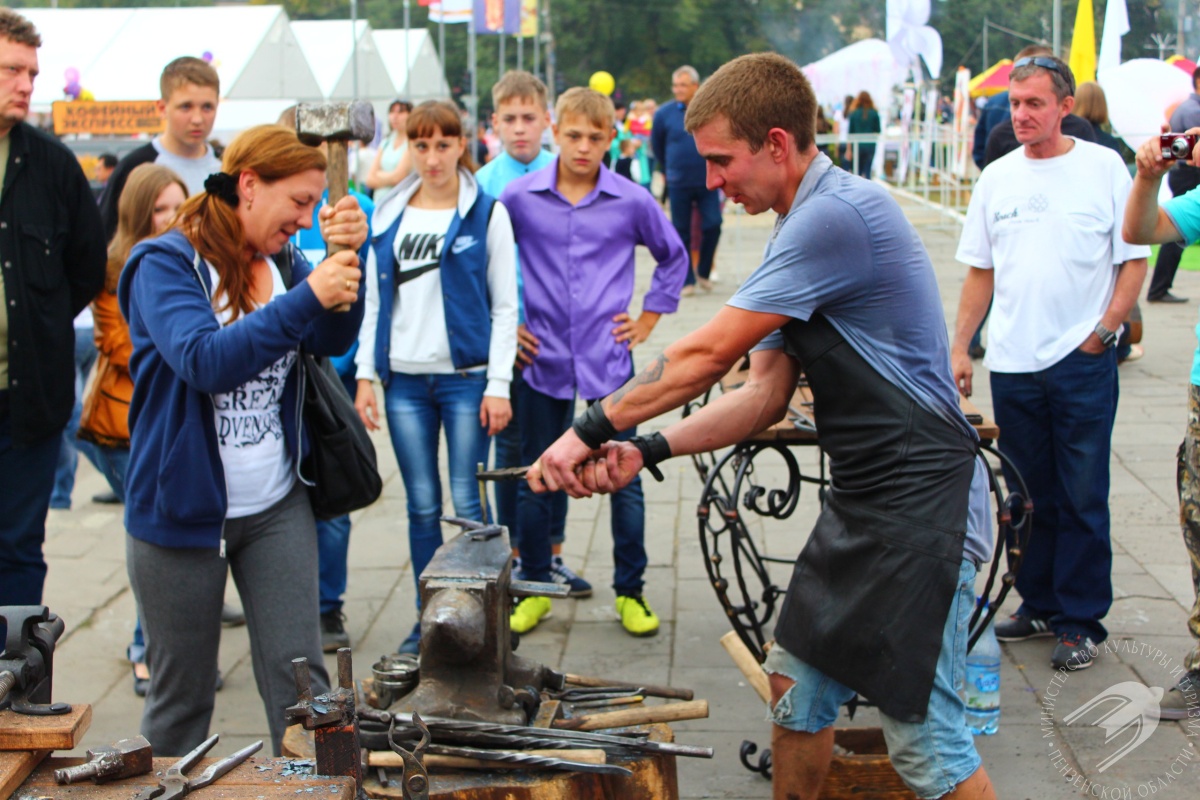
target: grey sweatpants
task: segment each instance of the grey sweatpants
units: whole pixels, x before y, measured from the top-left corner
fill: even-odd
[[[147,662],[152,674],[140,729],[158,756],[182,756],[207,738],[214,705],[223,598],[229,564],[246,614],[255,679],[266,710],[274,754],[279,756],[285,727],[284,710],[297,701],[290,660],[303,656],[309,658],[314,694],[326,691],[329,681],[323,662],[319,630],[317,545],[314,519],[306,490],[299,482],[285,498],[267,510],[251,516],[225,521],[226,559],[215,549],[167,548],[127,536],[127,567],[148,640]]]

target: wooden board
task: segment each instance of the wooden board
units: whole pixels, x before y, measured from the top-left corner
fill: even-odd
[[[9,752],[0,752],[0,800],[6,800],[21,784],[47,755],[50,751],[11,751]]]
[[[59,750],[69,750],[74,748],[90,726],[92,712],[90,704],[74,704],[68,714],[52,716],[33,716],[17,714],[9,710],[0,712],[0,751]]]
[[[297,800],[298,796],[312,800],[355,800],[355,787],[350,779],[317,777],[293,773],[294,761],[253,756],[229,773],[201,791],[203,800]],[[155,772],[98,786],[88,782],[59,787],[53,776],[53,770],[82,763],[84,758],[47,758],[20,787],[21,794],[33,797],[51,797],[55,800],[128,800],[146,787],[155,785],[176,758],[154,758]],[[188,775],[198,775],[218,758],[204,759],[189,771]]]

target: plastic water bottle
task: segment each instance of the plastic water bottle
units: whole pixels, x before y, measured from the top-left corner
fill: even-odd
[[[965,698],[967,723],[973,735],[991,735],[997,732],[1001,713],[1000,704],[1000,674],[1001,652],[994,630],[994,626],[991,622],[967,656]]]

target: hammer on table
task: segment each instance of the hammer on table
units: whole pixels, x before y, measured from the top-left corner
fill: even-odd
[[[349,186],[348,162],[348,144],[354,139],[368,144],[375,136],[375,115],[372,105],[365,101],[351,101],[314,104],[299,104],[296,108],[296,132],[301,141],[311,146],[327,143],[327,180],[329,205],[334,206],[348,194]],[[328,252],[332,254],[348,248],[342,245],[328,244]],[[348,311],[350,305],[337,306],[336,311]]]

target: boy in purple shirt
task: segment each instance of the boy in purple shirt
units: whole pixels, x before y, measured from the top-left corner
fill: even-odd
[[[500,197],[510,214],[521,258],[527,328],[541,343],[536,356],[525,369],[518,409],[523,463],[531,463],[571,425],[577,395],[590,403],[617,389],[633,375],[632,349],[647,338],[662,313],[674,313],[689,265],[683,242],[650,195],[637,185],[601,166],[613,136],[614,107],[607,97],[587,88],[573,88],[558,98],[554,133],[561,155],[552,165],[512,182]],[[644,545],[644,502],[640,480],[612,495],[612,524],[616,607],[626,631],[639,637],[656,634],[659,620],[642,597],[643,575],[647,561]],[[523,578],[535,581],[551,581],[550,530],[565,523],[565,505],[552,503],[552,495],[534,493],[521,483],[519,508],[520,546]],[[646,245],[658,263],[637,320],[628,314],[635,282],[635,246]],[[551,610],[550,598],[526,597],[515,608],[509,624],[518,634],[532,630]],[[617,438],[633,437],[633,428]]]

